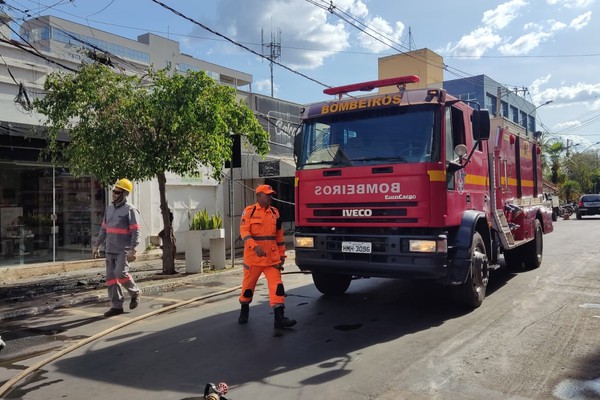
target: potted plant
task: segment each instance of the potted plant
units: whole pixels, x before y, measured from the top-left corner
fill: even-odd
[[[202,266],[203,260],[202,249],[210,249],[210,259],[211,265],[215,268],[225,268],[225,246],[224,237],[223,220],[218,212],[211,216],[206,209],[198,212],[190,219],[189,230],[186,234],[186,272],[191,273],[202,272]]]

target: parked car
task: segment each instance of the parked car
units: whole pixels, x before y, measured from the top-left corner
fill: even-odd
[[[594,215],[600,215],[600,194],[583,194],[580,198],[576,206],[575,212],[576,214],[576,218],[580,220],[583,216]]]

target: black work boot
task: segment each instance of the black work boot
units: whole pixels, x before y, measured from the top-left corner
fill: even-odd
[[[108,318],[109,317],[120,315],[124,313],[124,310],[121,308],[110,308],[109,310],[104,313],[104,316]]]
[[[289,328],[295,325],[296,324],[296,320],[290,319],[284,316],[284,308],[283,306],[279,306],[275,308],[274,309],[274,327],[277,329]]]
[[[241,324],[245,324],[248,322],[249,314],[249,304],[242,304],[241,307],[240,316],[239,314],[238,323]]]

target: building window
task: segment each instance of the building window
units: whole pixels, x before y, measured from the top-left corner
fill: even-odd
[[[510,106],[510,111],[509,118],[512,122],[517,123],[518,123],[518,121],[519,113],[517,108],[513,106]]]
[[[486,93],[485,108],[486,108],[491,111],[491,115],[496,115],[496,96],[494,96],[488,93]]]
[[[10,163],[0,163],[0,263],[5,265],[86,259],[90,258],[91,245],[97,236],[106,205],[106,190],[92,177],[74,177],[64,169],[41,164],[15,161]]]

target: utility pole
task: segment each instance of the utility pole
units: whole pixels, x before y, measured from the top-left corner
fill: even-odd
[[[566,163],[570,162],[569,155],[569,149],[572,147],[578,146],[579,144],[580,143],[574,144],[573,145],[573,140],[569,139],[567,139],[566,146]],[[570,203],[570,188],[568,185],[566,188],[566,200],[567,204]],[[568,165],[567,166],[567,173],[569,172]]]
[[[263,31],[261,28],[261,44],[264,51],[265,47],[268,50],[266,55],[270,62],[271,97],[274,97],[274,88],[273,65],[273,61],[277,60],[281,55],[281,31],[278,27],[276,37],[271,31],[271,41],[267,44],[264,43]]]
[[[574,144],[573,145],[573,140],[569,139],[567,139],[566,144],[566,157],[569,158],[569,149],[572,147],[578,146],[579,144],[580,143]]]
[[[529,90],[526,88],[522,88],[520,89],[515,87],[512,91],[511,89],[504,87],[498,86],[497,89],[496,104],[496,108],[495,117],[499,117],[502,116],[501,113],[501,98],[505,95],[507,95],[514,92],[515,95],[518,95],[519,92],[523,92],[524,94]]]

